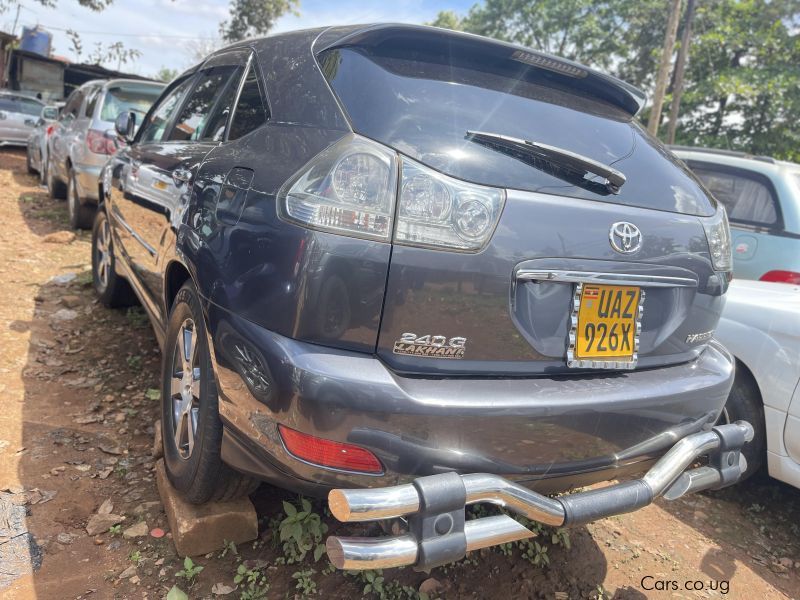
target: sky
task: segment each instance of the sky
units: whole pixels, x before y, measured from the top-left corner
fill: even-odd
[[[212,48],[218,37],[219,23],[228,17],[228,0],[115,0],[110,7],[98,13],[80,6],[76,0],[56,0],[56,8],[46,8],[34,0],[22,0],[16,32],[20,36],[23,26],[41,25],[53,34],[53,53],[76,61],[66,30],[71,29],[80,33],[85,61],[97,41],[106,45],[120,41],[128,48],[140,50],[141,55],[136,61],[122,66],[123,71],[152,77],[163,67],[181,70],[191,65],[197,48]],[[419,23],[433,20],[440,10],[453,10],[462,15],[477,0],[300,0],[299,15],[286,15],[277,22],[273,33],[318,26],[389,21]],[[11,5],[0,17],[2,31],[11,32],[16,14],[16,5]],[[117,68],[117,64],[104,64],[110,68]]]

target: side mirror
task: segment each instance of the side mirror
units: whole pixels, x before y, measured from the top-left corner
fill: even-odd
[[[126,144],[130,144],[133,140],[135,131],[136,119],[135,113],[131,112],[123,112],[118,115],[115,121],[115,130],[117,134]]]
[[[45,121],[51,121],[57,119],[60,111],[58,107],[52,106],[47,106],[42,109],[41,118]]]

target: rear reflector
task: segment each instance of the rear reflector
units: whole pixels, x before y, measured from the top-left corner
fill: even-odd
[[[761,281],[786,283],[800,285],[800,273],[792,271],[782,270],[773,270],[764,274],[760,279]]]
[[[305,461],[318,465],[331,468],[375,474],[383,473],[383,468],[378,458],[371,452],[360,447],[324,439],[313,436],[279,425],[279,432],[286,448],[292,455]]]

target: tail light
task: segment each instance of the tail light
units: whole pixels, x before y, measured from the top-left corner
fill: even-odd
[[[117,149],[116,140],[111,136],[101,131],[95,130],[88,130],[86,138],[86,143],[90,152],[97,154],[110,155],[115,153]]]
[[[284,426],[279,424],[280,435],[286,448],[291,454],[300,459],[316,465],[343,470],[374,474],[383,474],[383,468],[378,458],[370,451],[355,445],[346,444],[312,436]]]
[[[710,218],[701,218],[709,247],[709,250],[714,270],[728,272],[732,270],[733,265],[731,236],[726,212],[723,206],[719,203],[716,213]]]
[[[786,270],[773,270],[762,275],[760,279],[761,281],[786,283],[800,285],[800,273]]]
[[[478,251],[487,244],[499,220],[505,199],[503,190],[467,183],[441,174],[370,140],[352,134],[323,151],[302,168],[281,192],[280,211],[283,218],[307,227],[341,234],[415,246],[436,247],[452,250]]]

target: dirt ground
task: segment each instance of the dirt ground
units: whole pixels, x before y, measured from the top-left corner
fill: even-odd
[[[0,509],[0,599],[163,598],[175,584],[194,598],[292,598],[316,585],[315,598],[360,597],[369,583],[379,591],[368,596],[393,599],[417,597],[421,585],[429,598],[700,598],[725,596],[733,598],[800,598],[800,491],[767,479],[671,503],[661,502],[635,513],[569,531],[570,548],[554,543],[549,532],[536,540],[541,546],[482,551],[451,567],[424,574],[408,569],[358,575],[328,572],[326,558],[287,565],[275,526],[284,515],[281,500],[297,501],[296,497],[263,487],[253,497],[259,511],[261,538],[235,549],[193,558],[203,568],[192,587],[180,573],[184,562],[176,556],[156,489],[151,448],[158,401],[159,351],[142,310],[110,311],[96,303],[90,283],[90,237],[87,232],[69,233],[64,203],[50,200],[36,178],[26,173],[23,151],[0,152]],[[86,525],[99,510],[126,517],[118,527],[89,536]],[[240,566],[271,586],[265,595],[251,594],[245,582],[236,586],[233,579]],[[138,537],[121,533],[142,521]],[[331,531],[342,530],[330,517],[323,516]]]

